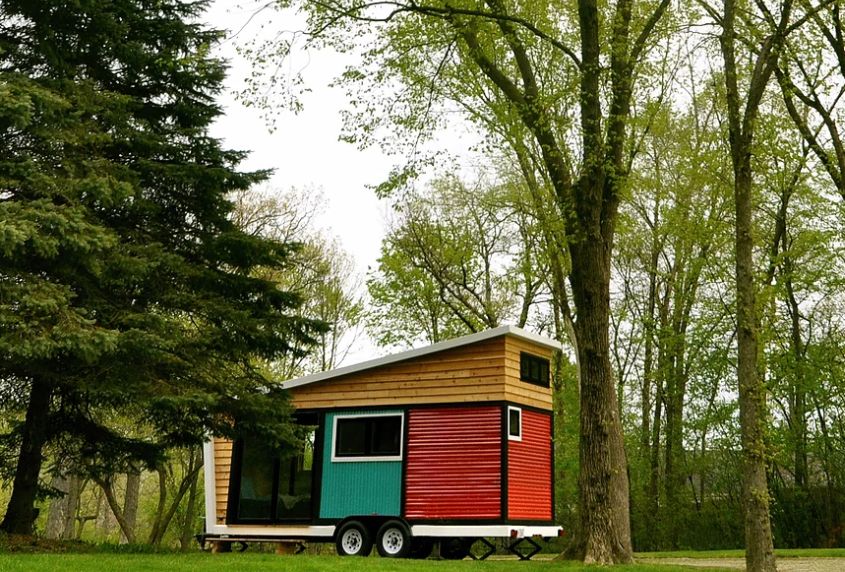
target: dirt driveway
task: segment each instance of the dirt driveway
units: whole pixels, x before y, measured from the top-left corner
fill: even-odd
[[[779,572],[845,572],[845,558],[779,558],[777,562]],[[654,559],[638,558],[637,562],[656,564],[674,564],[702,568],[733,568],[739,570],[745,570],[745,563],[744,559],[725,558],[713,559],[683,558],[658,558]]]

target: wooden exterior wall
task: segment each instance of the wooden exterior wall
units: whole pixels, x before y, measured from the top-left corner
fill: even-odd
[[[298,408],[324,408],[385,406],[436,403],[451,403],[499,401],[504,399],[504,387],[505,367],[503,338],[497,338],[460,347],[307,385],[292,390],[293,403]]]
[[[214,453],[215,481],[214,485],[216,494],[216,523],[225,525],[227,506],[233,443],[228,440],[214,437],[213,444]],[[210,486],[207,482],[206,486]]]
[[[447,404],[500,401],[507,401],[550,410],[552,406],[551,390],[519,381],[520,352],[524,351],[547,358],[551,356],[552,350],[508,335],[468,345],[303,386],[291,390],[294,405],[298,408],[309,409],[434,404]]]
[[[538,386],[520,380],[520,354],[524,352],[551,360],[553,352],[550,348],[511,336],[504,337],[505,345],[504,351],[505,355],[505,400],[514,403],[531,406],[547,410],[552,410],[552,389]]]

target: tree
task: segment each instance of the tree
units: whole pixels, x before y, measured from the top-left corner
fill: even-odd
[[[268,367],[278,379],[288,379],[317,371],[325,371],[338,366],[353,347],[361,330],[365,315],[361,280],[353,260],[337,241],[318,228],[316,221],[317,213],[324,207],[322,195],[303,191],[275,192],[265,190],[258,193],[236,193],[234,219],[237,225],[250,234],[282,242],[296,241],[299,247],[291,256],[288,265],[283,269],[269,267],[256,269],[257,275],[277,283],[282,289],[298,294],[302,301],[299,311],[301,315],[324,323],[326,327],[316,334],[316,338],[302,347],[300,352],[291,352],[269,363]]]
[[[821,7],[829,4],[829,9],[812,9],[807,14],[808,24],[794,31],[787,39],[774,72],[780,86],[787,112],[821,166],[830,178],[840,196],[845,198],[845,146],[842,133],[843,117],[837,110],[841,109],[841,99],[845,93],[845,43],[843,39],[845,32],[842,18],[843,2],[836,0],[822,3]],[[814,54],[806,49],[808,45],[816,48]]]
[[[26,410],[4,442],[18,450],[11,498],[0,528],[10,533],[31,534],[43,457],[49,445],[96,476],[160,464],[168,447],[200,444],[207,431],[235,435],[236,426],[253,428],[277,443],[295,440],[285,417],[287,399],[263,373],[249,363],[252,357],[272,358],[295,350],[322,328],[319,323],[295,315],[300,298],[249,272],[257,266],[285,266],[293,246],[246,234],[232,223],[229,193],[264,179],[266,172],[242,173],[236,169],[245,154],[224,149],[206,131],[220,109],[212,101],[223,79],[223,64],[207,54],[221,34],[194,23],[206,3],[120,1],[73,5],[25,1],[4,2],[0,11],[0,185],[0,269],[0,380],[19,391]],[[119,427],[128,422],[140,430],[127,433]]]
[[[408,193],[394,204],[395,217],[383,245],[378,271],[371,275],[368,284],[374,309],[369,323],[380,343],[403,343],[410,346],[423,334],[428,343],[496,327],[509,320],[522,328],[535,317],[538,298],[546,283],[546,269],[534,237],[533,217],[519,208],[519,191],[506,185],[488,187],[482,182],[472,189],[452,176],[435,181],[427,191]]]
[[[724,0],[723,13],[713,16],[721,23],[722,31],[719,41],[724,64],[724,78],[731,159],[733,168],[735,211],[735,270],[740,420],[744,463],[743,475],[745,516],[746,564],[749,570],[770,571],[776,570],[769,510],[769,496],[766,476],[765,439],[766,391],[759,372],[758,313],[753,254],[754,243],[752,218],[753,210],[752,190],[754,178],[752,158],[759,110],[769,80],[774,71],[791,24],[792,1],[788,0],[775,4],[780,12],[776,17],[763,2],[759,4],[764,20],[772,26],[759,51],[751,55],[754,66],[746,85],[741,84],[741,72],[737,60],[737,3],[733,0]]]
[[[577,4],[513,3],[496,0],[454,3],[426,2],[356,3],[336,0],[308,3],[310,36],[347,48],[362,33],[371,33],[374,42],[366,57],[374,70],[349,69],[345,79],[360,85],[370,78],[383,84],[395,81],[404,88],[393,106],[368,96],[356,100],[365,118],[353,125],[352,139],[358,134],[365,144],[379,134],[379,119],[409,132],[425,131],[438,121],[435,106],[457,91],[458,82],[475,89],[474,93],[496,110],[494,122],[520,142],[520,148],[537,150],[537,162],[530,167],[554,190],[555,209],[565,227],[567,240],[555,246],[571,260],[570,283],[577,315],[574,326],[581,380],[581,440],[580,511],[582,522],[573,553],[587,562],[609,563],[631,561],[627,465],[608,340],[610,264],[618,207],[629,169],[629,126],[635,82],[658,26],[669,6],[668,0],[652,4],[621,0],[605,7],[594,0],[580,0]],[[575,99],[571,86],[578,86],[577,115],[558,113],[561,98]],[[409,180],[420,163],[399,170],[383,191]],[[458,106],[481,115],[485,106],[464,91]],[[412,134],[408,139],[414,148],[420,137]],[[570,46],[581,39],[579,51]],[[366,28],[351,30],[359,23]]]

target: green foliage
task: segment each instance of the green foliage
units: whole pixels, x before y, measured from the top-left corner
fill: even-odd
[[[369,321],[371,330],[379,345],[410,346],[422,340],[432,343],[498,326],[509,321],[521,326],[542,320],[535,307],[538,299],[547,286],[546,264],[538,252],[534,214],[519,211],[522,189],[506,185],[489,185],[482,181],[473,188],[453,176],[435,180],[426,192],[408,193],[394,204],[395,219],[383,245],[378,270],[370,274],[368,286],[373,308]]]
[[[152,467],[168,447],[201,443],[208,431],[232,436],[237,429],[258,432],[275,444],[294,440],[286,422],[286,398],[274,382],[249,362],[254,358],[272,359],[305,346],[323,326],[297,316],[300,297],[251,272],[255,267],[286,267],[292,245],[246,233],[234,224],[229,194],[265,179],[266,172],[243,173],[236,167],[245,154],[225,149],[206,132],[219,111],[213,99],[223,80],[223,63],[209,56],[209,46],[221,36],[194,23],[206,4],[169,1],[154,4],[123,0],[79,5],[48,2],[4,2],[0,14],[0,256],[0,379],[4,391],[23,393],[5,403],[7,416],[19,411],[33,382],[44,383],[51,395],[49,411],[26,422],[44,424],[49,445],[93,472],[113,472],[138,460]],[[11,446],[26,424],[18,423],[4,443]]]

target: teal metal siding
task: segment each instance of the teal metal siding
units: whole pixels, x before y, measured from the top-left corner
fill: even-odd
[[[376,461],[332,462],[332,453],[334,418],[338,415],[388,413],[403,413],[397,410],[351,410],[325,414],[325,420],[320,509],[319,513],[321,518],[343,518],[350,515],[379,515],[400,516],[402,468],[402,461]]]

